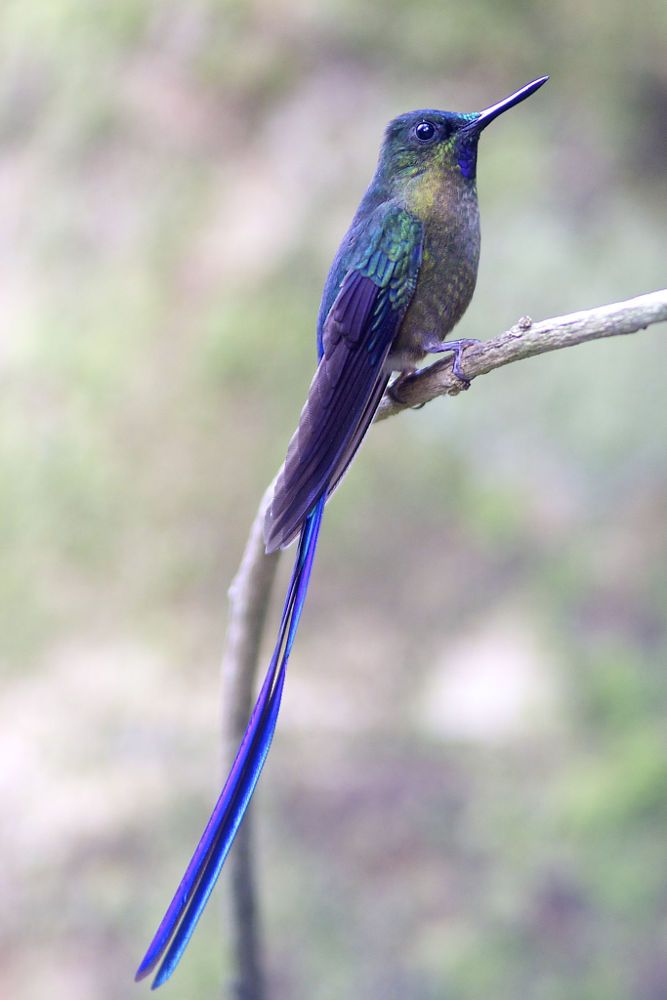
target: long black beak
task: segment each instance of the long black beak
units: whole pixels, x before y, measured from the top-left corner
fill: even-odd
[[[507,110],[515,106],[537,91],[550,77],[544,76],[529,83],[511,95],[479,113],[462,131],[471,134],[478,134],[491,122]]]

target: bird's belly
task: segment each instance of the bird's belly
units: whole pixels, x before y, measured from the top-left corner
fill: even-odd
[[[422,262],[414,294],[399,329],[388,359],[390,367],[394,370],[403,370],[422,360],[427,352],[423,345],[434,340],[444,340],[462,317],[471,300],[476,283],[480,244],[478,218],[475,213],[468,225],[459,226],[459,231],[453,233],[448,226],[427,235],[424,244]]]

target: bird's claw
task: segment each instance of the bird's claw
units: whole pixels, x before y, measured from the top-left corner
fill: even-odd
[[[403,406],[408,405],[405,400],[400,397],[400,390],[412,377],[416,373],[417,369],[413,367],[402,371],[387,388],[386,392],[390,399],[398,405]],[[423,402],[411,408],[418,409],[425,405]]]
[[[467,338],[449,341],[439,341],[431,340],[427,338],[422,345],[424,350],[430,353],[454,353],[454,358],[452,368],[453,373],[462,384],[462,388],[467,390],[470,386],[470,381],[463,372],[461,366],[461,359],[463,350],[468,347],[479,343],[479,339]]]

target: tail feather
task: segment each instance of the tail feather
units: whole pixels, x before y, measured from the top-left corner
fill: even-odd
[[[153,990],[169,979],[181,958],[216,882],[250,801],[270,747],[277,721],[285,678],[286,668],[298,627],[308,588],[325,501],[323,496],[312,510],[303,525],[293,571],[284,606],[277,640],[265,679],[228,778],[194,854],[164,917],[137,971],[135,979],[140,980],[149,974],[161,959],[163,959],[152,986]]]

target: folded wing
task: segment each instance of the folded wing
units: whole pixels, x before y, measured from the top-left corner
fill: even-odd
[[[335,485],[356,452],[376,410],[388,381],[385,362],[415,288],[421,259],[422,236],[420,223],[402,209],[384,205],[369,221],[367,239],[357,239],[364,247],[346,273],[324,324],[323,352],[278,480],[265,523],[265,540],[268,552],[287,545],[294,538],[313,505]]]

